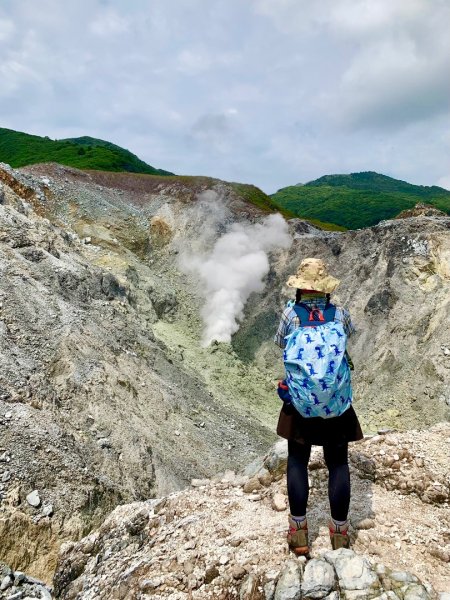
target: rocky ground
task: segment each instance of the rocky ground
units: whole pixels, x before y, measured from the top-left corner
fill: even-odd
[[[12,567],[51,583],[61,541],[78,539],[100,524],[106,515],[119,504],[164,496],[187,485],[192,478],[209,478],[228,469],[238,470],[272,445],[279,403],[274,393],[276,377],[283,375],[279,349],[271,342],[281,308],[288,296],[283,284],[304,256],[321,256],[340,279],[339,300],[350,306],[358,329],[351,351],[355,364],[356,407],[367,434],[381,428],[424,429],[449,417],[450,347],[447,324],[450,310],[450,218],[437,215],[412,217],[382,223],[371,229],[341,233],[324,232],[296,218],[288,224],[294,242],[289,250],[272,251],[264,291],[249,298],[242,325],[231,342],[201,348],[203,291],[194,276],[180,269],[180,259],[187,251],[204,255],[233,223],[258,223],[266,214],[240,196],[235,187],[217,180],[184,178],[166,180],[139,175],[84,172],[56,165],[38,165],[18,171],[0,165],[0,539],[0,558]],[[420,473],[414,479],[414,490],[426,497],[440,496],[441,489],[431,477],[420,490]],[[393,455],[383,468],[403,473],[405,465]],[[412,481],[408,475],[398,481],[404,495]],[[434,499],[425,512],[433,520]]]
[[[396,218],[399,219],[412,217],[425,216],[444,216],[447,214],[442,211],[429,204],[423,203],[417,203],[413,208],[402,211]]]
[[[4,563],[0,561],[0,598],[12,600],[50,600],[53,598],[52,589],[40,581],[18,570],[14,571]]]
[[[240,474],[229,471],[209,481],[193,480],[193,487],[162,499],[118,507],[99,529],[78,543],[64,545],[55,578],[55,591],[63,599],[119,598],[224,599],[238,597],[247,599],[266,598],[284,599],[301,597],[298,591],[301,585],[304,598],[355,598],[427,599],[450,590],[450,537],[448,461],[450,446],[450,426],[444,423],[423,434],[418,432],[380,435],[353,445],[351,453],[352,487],[352,548],[357,553],[330,553],[327,525],[328,518],[326,469],[318,448],[312,456],[310,509],[308,513],[313,559],[305,566],[302,559],[289,559],[285,538],[287,511],[285,472],[287,447],[281,441],[262,461],[255,461]],[[340,595],[330,596],[338,583]],[[286,591],[296,586],[299,595]]]
[[[119,502],[151,497],[185,486],[192,477],[210,476],[232,464],[242,465],[262,451],[275,437],[271,430],[256,420],[249,423],[244,410],[238,413],[210,390],[203,376],[183,364],[183,350],[175,344],[170,348],[154,334],[155,323],[172,319],[177,301],[158,270],[154,271],[123,246],[120,254],[114,254],[79,237],[73,229],[65,229],[37,213],[55,217],[46,202],[50,202],[35,181],[21,183],[11,170],[3,171],[0,208],[0,434],[0,531],[3,560],[49,582],[53,573],[60,540],[77,538],[101,520]],[[52,515],[42,516],[40,507],[31,507],[25,497],[36,489],[45,505],[52,505]],[[204,350],[202,361],[208,361],[210,350]],[[227,349],[218,353],[233,360]],[[264,378],[256,386],[269,386]]]

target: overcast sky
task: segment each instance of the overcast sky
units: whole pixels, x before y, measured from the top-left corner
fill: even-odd
[[[182,174],[200,174],[256,184],[269,193],[283,186],[309,181],[325,174],[373,170],[415,183],[450,187],[450,2],[446,0],[0,0],[0,126],[56,138],[90,135],[124,146],[152,165]]]

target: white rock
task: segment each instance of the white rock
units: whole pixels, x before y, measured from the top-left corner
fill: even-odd
[[[275,590],[275,583],[274,581],[270,581],[265,584],[264,589],[265,600],[274,600]]]
[[[379,587],[379,581],[377,575],[372,569],[368,559],[362,556],[357,555],[351,550],[342,548],[338,550],[325,552],[324,559],[334,566],[338,577],[341,590],[365,590],[370,588],[375,589]]]
[[[431,600],[431,597],[423,585],[413,583],[408,585],[406,589],[402,588],[403,594],[403,600]]]
[[[27,502],[32,506],[36,508],[40,506],[41,502],[38,491],[34,490],[35,491],[30,492],[26,497]]]
[[[276,587],[274,600],[299,600],[301,597],[301,570],[298,562],[294,560],[289,560],[286,564],[281,574]]]
[[[321,599],[328,595],[333,590],[336,580],[334,569],[329,563],[323,560],[314,558],[307,563],[304,571],[303,580],[301,587],[302,591],[302,597],[306,599]]]
[[[163,577],[157,577],[153,579],[146,579],[141,582],[139,587],[142,591],[146,591],[155,589],[162,585],[164,581]]]
[[[53,506],[50,504],[46,505],[45,505],[42,510],[42,515],[45,517],[51,517],[53,514]]]
[[[210,484],[210,480],[208,479],[192,479],[191,482],[191,486],[194,487],[198,487],[207,486]]]
[[[7,589],[11,586],[13,582],[10,576],[8,575],[6,575],[3,579],[0,585],[0,591],[3,591]]]
[[[278,492],[273,495],[272,502],[272,507],[275,511],[279,511],[280,512],[286,510],[287,506],[287,499],[285,495],[281,493]]]
[[[227,470],[223,475],[222,479],[221,480],[222,483],[234,483],[236,479],[236,475],[234,471],[230,470]]]
[[[248,494],[247,497],[248,500],[254,502],[260,501],[261,499],[261,495],[257,494]]]
[[[394,571],[389,574],[389,578],[397,582],[406,583],[418,583],[418,578],[414,575],[408,572],[404,571]]]
[[[244,581],[241,586],[239,596],[240,600],[252,600],[257,582],[256,578],[254,574],[250,574]]]

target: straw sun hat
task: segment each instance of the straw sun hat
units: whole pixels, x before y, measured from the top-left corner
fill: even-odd
[[[287,281],[287,285],[293,288],[331,293],[336,289],[340,282],[339,280],[328,274],[327,268],[323,260],[315,258],[305,258],[300,264],[295,275],[291,275]]]

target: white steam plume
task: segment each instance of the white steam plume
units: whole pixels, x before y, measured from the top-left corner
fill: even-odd
[[[267,217],[261,224],[233,224],[228,232],[218,239],[209,255],[203,256],[197,255],[184,261],[184,266],[197,274],[201,281],[206,298],[206,302],[201,312],[205,327],[202,345],[207,346],[214,340],[230,343],[232,334],[239,330],[239,322],[242,318],[245,305],[251,293],[262,291],[264,287],[263,279],[269,272],[268,252],[277,248],[286,248],[290,246],[291,240],[286,222],[281,215],[275,214]]]

